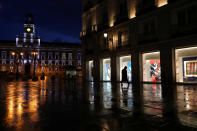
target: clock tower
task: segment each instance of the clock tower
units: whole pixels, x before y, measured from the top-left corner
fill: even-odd
[[[19,47],[24,47],[35,48],[40,46],[40,38],[36,36],[35,35],[35,26],[33,20],[33,15],[31,14],[27,14],[26,19],[24,25],[24,32],[23,36],[17,36],[16,39],[16,46]]]

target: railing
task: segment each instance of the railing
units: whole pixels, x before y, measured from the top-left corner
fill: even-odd
[[[129,47],[129,41],[127,40],[123,41],[118,44],[118,39],[116,42],[117,47],[116,45],[116,49],[124,49]]]
[[[142,34],[138,34],[138,43],[140,44],[144,43],[148,43],[153,42],[158,40],[158,37],[156,32],[158,31],[156,31],[152,33]]]
[[[197,24],[193,23],[195,24],[188,24],[183,26],[173,25],[171,26],[171,30],[170,30],[172,38],[173,37],[186,36],[187,35],[196,34],[197,32]]]

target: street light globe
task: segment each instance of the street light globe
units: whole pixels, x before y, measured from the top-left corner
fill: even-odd
[[[13,57],[15,54],[15,52],[12,52]]]
[[[108,34],[106,33],[104,33],[104,38],[107,38]]]

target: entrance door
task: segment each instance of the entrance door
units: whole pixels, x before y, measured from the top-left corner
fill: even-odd
[[[25,65],[25,74],[30,74],[30,65],[31,64],[27,63]]]

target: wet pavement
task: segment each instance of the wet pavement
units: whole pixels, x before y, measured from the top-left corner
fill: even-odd
[[[147,131],[168,130],[197,130],[197,87],[188,85],[171,87],[167,86],[162,86],[158,84],[145,84],[138,87],[132,87],[132,85],[116,83],[112,84],[108,82],[102,83],[95,83],[91,82],[82,84],[81,80],[74,80],[66,81],[61,78],[59,78],[52,80],[46,77],[46,79],[35,82],[30,81],[15,81],[9,82],[1,81],[0,86],[0,130],[36,131],[49,130],[83,131],[120,131],[143,130]]]

